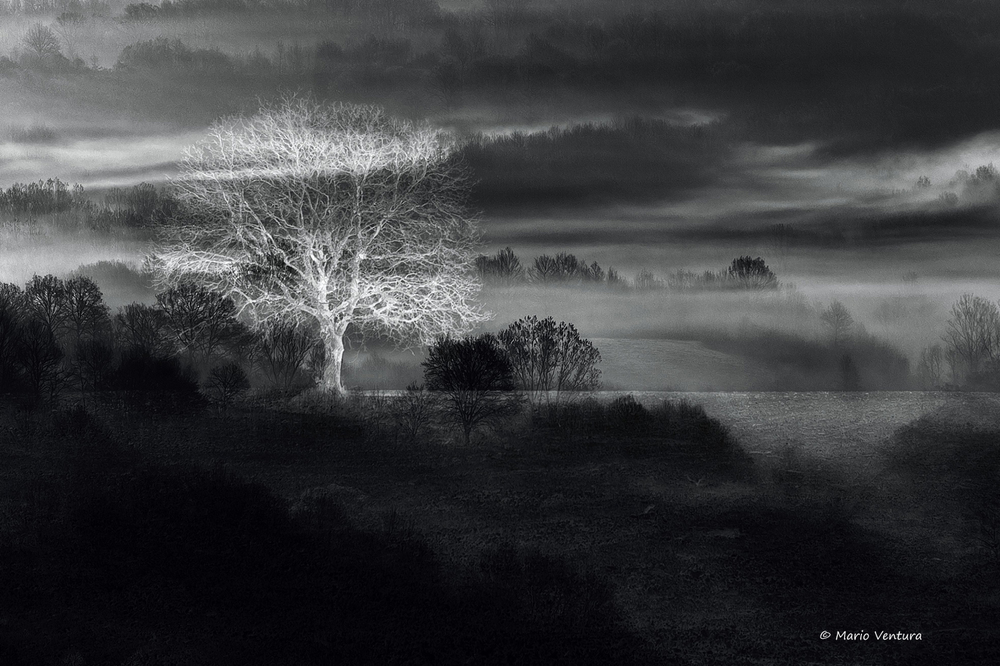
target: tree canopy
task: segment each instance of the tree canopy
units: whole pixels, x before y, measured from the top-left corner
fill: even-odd
[[[468,180],[445,134],[429,127],[390,117],[378,106],[319,103],[309,98],[291,97],[263,107],[252,117],[229,117],[215,123],[205,138],[187,151],[174,184],[183,209],[164,229],[155,258],[160,284],[171,285],[190,279],[233,299],[241,314],[262,327],[280,320],[317,326],[327,354],[322,386],[343,392],[340,375],[345,333],[350,325],[359,333],[387,336],[405,343],[426,344],[443,334],[463,332],[485,318],[472,300],[479,287],[474,274],[476,223],[465,207]]]

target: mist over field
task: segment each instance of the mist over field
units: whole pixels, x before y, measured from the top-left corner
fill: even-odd
[[[994,87],[990,66],[996,57],[985,41],[1000,18],[992,9],[976,4],[896,3],[869,12],[864,3],[845,2],[814,9],[786,2],[566,3],[541,2],[393,3],[258,6],[253,3],[101,4],[10,6],[0,16],[0,80],[4,117],[0,127],[0,185],[57,179],[83,185],[96,202],[106,190],[146,183],[167,188],[181,154],[221,115],[251,111],[259,100],[304,91],[331,101],[371,102],[454,133],[475,179],[472,204],[480,213],[484,255],[512,246],[528,267],[536,255],[570,253],[632,278],[643,270],[666,282],[672,273],[719,271],[740,255],[762,256],[798,304],[770,316],[738,295],[633,296],[616,308],[582,294],[536,311],[574,321],[586,335],[654,339],[705,338],[707,331],[732,333],[740,322],[821,341],[825,333],[818,314],[833,300],[845,303],[859,324],[897,347],[915,366],[922,349],[940,340],[951,304],[966,291],[996,298],[996,195],[990,182],[975,179],[976,170],[1000,160],[1000,136],[983,106]],[[3,279],[21,284],[37,271],[63,274],[105,258],[141,264],[151,235],[67,237],[59,224],[29,234],[13,224],[4,245]],[[712,387],[725,372],[727,359],[711,359],[704,375],[680,383]],[[487,292],[483,303],[496,314],[496,328],[526,313],[492,302]],[[782,385],[771,373],[758,374],[754,387]],[[740,362],[766,366],[774,361],[737,356]],[[612,384],[630,384],[620,371],[611,370]]]
[[[391,113],[449,130],[473,178],[472,208],[479,212],[484,256],[511,246],[528,268],[536,256],[569,253],[632,279],[645,270],[666,284],[672,274],[724,270],[736,256],[761,256],[799,306],[809,324],[789,328],[785,315],[765,322],[754,308],[715,294],[672,296],[606,318],[586,295],[562,312],[588,334],[604,336],[611,320],[618,336],[663,338],[698,326],[730,331],[743,318],[817,340],[824,334],[818,313],[833,301],[842,301],[867,332],[885,337],[915,364],[921,349],[940,340],[951,304],[966,291],[994,298],[1000,240],[996,234],[1000,137],[993,110],[1000,95],[994,76],[1000,57],[990,41],[1000,26],[1000,11],[977,2],[830,3],[689,1],[668,3],[537,0],[446,2],[392,0],[266,3],[195,0],[157,4],[52,1],[0,3],[0,186],[56,179],[81,186],[97,204],[108,190],[146,183],[167,189],[182,153],[221,115],[252,112],[260,101],[305,92],[324,100],[383,104]],[[151,233],[69,235],[64,221],[27,234],[24,213],[11,212],[0,277],[20,284],[37,271],[65,273],[104,258],[141,264]],[[497,327],[519,315],[483,296],[498,316]]]

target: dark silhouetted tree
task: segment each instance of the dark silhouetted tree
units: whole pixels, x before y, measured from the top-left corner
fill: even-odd
[[[51,331],[45,323],[37,319],[26,321],[16,352],[16,356],[29,390],[36,398],[46,394],[50,397],[54,397],[62,386],[64,379],[61,366],[64,355]]]
[[[484,284],[489,284],[501,286],[510,286],[524,282],[526,275],[519,259],[510,247],[506,247],[505,249],[498,251],[496,255],[489,257],[481,255],[476,260],[476,267]]]
[[[590,341],[581,337],[574,326],[565,322],[556,323],[552,317],[539,320],[535,315],[515,321],[496,336],[503,350],[507,353],[516,383],[518,388],[526,393],[532,403],[537,404],[543,400],[547,402],[557,402],[567,393],[596,390],[600,384],[600,372],[596,366],[601,360],[600,354]]]
[[[995,303],[984,298],[970,294],[965,294],[952,306],[944,339],[947,346],[960,361],[967,376],[978,374],[990,363],[996,359],[1000,342],[1000,310]]]
[[[34,275],[25,287],[24,294],[25,314],[26,318],[39,323],[46,329],[51,337],[56,341],[65,332],[69,315],[69,307],[68,296],[65,281],[50,274],[43,276]]]
[[[529,272],[529,276],[532,282],[544,284],[558,280],[559,267],[554,257],[547,255],[541,255],[535,259],[532,267]]]
[[[257,361],[260,368],[271,383],[277,387],[288,389],[301,379],[310,356],[319,343],[318,336],[303,326],[288,323],[276,322],[259,334]]]
[[[498,419],[515,414],[520,406],[520,395],[515,391],[516,386],[510,359],[493,334],[457,339],[444,336],[429,348],[427,357],[423,364],[426,389],[441,396],[461,429],[465,444],[470,443],[473,430],[481,425],[493,423]]]
[[[727,272],[728,278],[740,288],[754,290],[777,289],[778,281],[775,275],[768,267],[763,259],[759,257],[742,256],[733,260]]]
[[[21,372],[18,357],[21,341],[24,302],[23,297],[23,292],[16,284],[0,283],[0,393],[8,392],[15,389]]]
[[[181,282],[156,296],[158,306],[165,315],[167,327],[175,338],[178,350],[192,359],[206,360],[214,358],[221,352],[226,344],[240,335],[242,331],[236,318],[236,306],[232,300],[203,286],[190,282]]]
[[[850,339],[854,323],[854,319],[846,307],[839,301],[835,300],[820,314],[820,318],[829,330],[830,334],[831,343],[833,347],[838,348],[847,343]]]
[[[100,331],[107,328],[110,320],[109,310],[103,301],[103,295],[99,287],[89,277],[81,276],[65,281],[66,315],[66,327],[75,345],[79,345],[85,339],[93,338]]]
[[[145,304],[133,303],[122,307],[114,318],[122,349],[130,354],[150,358],[169,358],[174,352],[174,346],[170,341],[166,314],[161,310]]]

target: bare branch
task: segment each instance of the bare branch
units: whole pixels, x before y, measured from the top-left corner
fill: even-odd
[[[184,209],[165,229],[154,258],[161,287],[192,279],[235,300],[239,313],[260,327],[283,321],[318,324],[328,349],[336,350],[348,325],[407,343],[428,343],[441,334],[465,332],[486,318],[473,301],[479,287],[473,268],[477,237],[475,221],[464,208],[468,178],[453,157],[451,141],[439,130],[389,117],[380,107],[343,104],[323,106],[308,98],[290,97],[251,116],[226,118],[213,125],[205,138],[186,151],[174,186]],[[332,387],[339,389],[339,357],[333,354],[338,376]]]

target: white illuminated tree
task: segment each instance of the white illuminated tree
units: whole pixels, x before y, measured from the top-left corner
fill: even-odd
[[[387,336],[403,343],[428,344],[441,334],[465,332],[486,318],[472,300],[479,289],[473,265],[477,238],[475,221],[465,207],[468,180],[445,135],[426,126],[392,118],[379,107],[344,104],[323,105],[309,98],[291,97],[263,107],[253,117],[232,117],[215,122],[205,138],[187,150],[174,184],[184,212],[165,226],[153,258],[160,287],[191,280],[231,297],[251,324],[264,327],[278,323],[316,325],[326,352],[321,387],[343,393],[341,370],[345,335],[350,327],[360,333]]]

